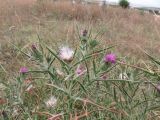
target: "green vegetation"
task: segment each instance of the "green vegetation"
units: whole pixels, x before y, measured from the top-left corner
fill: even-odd
[[[128,0],[120,0],[119,3],[119,5],[123,8],[128,8],[129,7],[129,3]]]
[[[151,14],[141,14],[141,11],[134,11],[134,10],[110,7],[101,7],[94,5],[84,6],[80,4],[72,4],[66,1],[62,3],[58,1],[54,2],[49,0],[37,2],[33,4],[27,0],[25,4],[19,3],[6,3],[0,0],[3,10],[0,14],[1,18],[0,27],[0,95],[0,118],[7,120],[14,119],[21,120],[25,119],[38,120],[56,120],[60,119],[65,120],[74,120],[78,119],[87,120],[150,120],[159,119],[160,111],[159,107],[160,91],[159,81],[160,77],[159,38],[160,24],[156,22]]]

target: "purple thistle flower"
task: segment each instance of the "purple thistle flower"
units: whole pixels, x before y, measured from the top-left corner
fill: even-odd
[[[82,31],[81,34],[83,37],[86,37],[88,32],[86,29]]]
[[[76,71],[77,76],[80,76],[85,74],[86,70],[84,66],[80,65],[79,65],[76,70],[75,73]]]
[[[112,53],[110,54],[106,54],[104,58],[104,62],[108,63],[112,63],[112,64],[116,63],[116,55]]]
[[[19,72],[23,74],[27,73],[28,72],[28,68],[24,67],[21,67]]]
[[[37,48],[35,44],[32,44],[31,47],[32,50],[36,50]]]
[[[105,74],[103,74],[99,77],[103,80],[106,80],[107,79],[107,75]]]

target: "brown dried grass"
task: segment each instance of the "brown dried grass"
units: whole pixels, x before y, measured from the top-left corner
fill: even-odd
[[[138,46],[146,50],[155,55],[160,54],[160,42],[159,44],[160,36],[160,26],[159,22],[155,21],[153,15],[149,14],[142,13],[137,10],[128,9],[124,9],[117,7],[109,7],[103,8],[99,6],[95,5],[85,5],[77,4],[73,5],[71,2],[65,1],[59,1],[55,2],[48,0],[40,2],[32,0],[24,0],[22,3],[22,0],[5,0],[0,0],[0,40],[2,45],[3,51],[0,53],[4,54],[0,56],[0,62],[8,61],[8,63],[15,63],[11,65],[7,65],[10,71],[16,67],[15,62],[17,62],[17,57],[12,56],[15,54],[13,49],[6,43],[6,39],[14,39],[15,43],[22,46],[27,43],[26,36],[32,36],[37,30],[41,31],[41,35],[46,41],[56,45],[56,44],[67,38],[71,43],[76,44],[76,39],[75,34],[76,32],[75,27],[76,29],[75,23],[82,28],[91,28],[94,36],[97,32],[97,31],[105,29],[106,31],[101,37],[100,43],[101,41],[105,47],[106,44],[117,44],[118,46],[116,49],[117,52],[124,56],[130,56],[138,58],[136,59],[145,58],[141,56],[144,54],[136,47]],[[53,26],[50,22],[56,23]],[[9,31],[12,27],[14,30]],[[26,30],[29,25],[29,30]],[[51,27],[54,26],[54,29]]]

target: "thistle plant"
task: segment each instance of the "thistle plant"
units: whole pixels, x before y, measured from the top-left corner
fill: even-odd
[[[103,48],[96,37],[92,37],[86,29],[79,36],[79,44],[77,47],[73,48],[64,45],[58,50],[53,50],[51,45],[47,45],[40,39],[38,45],[33,44],[25,51],[21,51],[33,64],[30,68],[24,67],[20,67],[20,74],[16,77],[14,85],[15,87],[8,86],[8,91],[14,92],[14,95],[8,93],[8,103],[2,107],[7,115],[12,119],[46,119],[51,120],[60,119],[71,120],[84,119],[89,120],[98,119],[102,120],[107,119],[119,120],[126,119],[136,119],[145,120],[151,117],[149,116],[156,113],[155,109],[158,105],[158,98],[155,93],[155,87],[159,92],[159,84],[157,87],[152,79],[159,79],[159,72],[157,71],[149,70],[129,64],[125,62],[121,62],[123,59],[117,56],[117,54],[112,49],[115,45],[105,45]],[[150,56],[150,57],[156,64],[160,65],[159,62]],[[146,88],[151,85],[155,86],[150,89]],[[11,112],[7,112],[10,108]],[[123,75],[127,76],[124,79]],[[4,119],[6,117],[2,115]]]

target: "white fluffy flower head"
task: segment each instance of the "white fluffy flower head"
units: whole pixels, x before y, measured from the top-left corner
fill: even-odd
[[[62,77],[66,76],[65,75],[61,70],[57,69],[56,68],[56,72],[58,76]]]
[[[66,46],[64,46],[60,48],[60,50],[59,55],[62,60],[70,62],[71,61],[72,61],[74,53],[74,51],[70,48]]]
[[[48,108],[53,107],[55,107],[57,103],[57,99],[53,96],[51,97],[50,98],[50,99],[45,102],[45,103]]]
[[[128,79],[128,75],[125,73],[120,73],[119,78],[123,80],[124,80]]]

